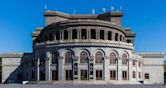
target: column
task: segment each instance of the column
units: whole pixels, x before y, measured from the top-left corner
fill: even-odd
[[[118,75],[118,81],[121,81],[122,79],[122,60],[120,56],[118,59],[118,67],[117,71]]]
[[[37,81],[40,81],[40,58],[37,58]]]
[[[73,68],[72,66],[73,74],[73,80],[78,80],[78,59],[79,57],[78,56],[74,56],[73,59],[73,66],[72,64]]]
[[[50,75],[50,60],[51,56],[50,52],[48,52],[46,53],[45,64],[45,79],[46,81],[50,81],[51,80]]]
[[[108,40],[108,31],[104,31],[104,40]]]
[[[90,56],[89,59],[89,64],[88,62],[89,66],[88,68],[89,76],[89,80],[94,80],[94,56]],[[91,74],[92,71],[93,74]]]
[[[72,30],[67,30],[68,32],[68,40],[71,40],[72,38]]]
[[[116,33],[112,32],[112,41],[115,41],[115,34]]]
[[[64,76],[63,78],[64,74],[63,76],[64,72],[64,63],[63,58],[64,57],[60,56],[58,58],[58,80],[60,81],[64,80]]]
[[[132,69],[132,60],[133,59],[129,58],[128,63],[128,80],[131,81],[132,79],[132,74],[133,76]],[[137,73],[136,72],[136,74],[137,74]]]
[[[136,61],[136,79],[138,82],[139,76],[139,70],[138,69],[139,65],[139,61]]]
[[[109,59],[109,57],[107,56],[105,57],[104,58],[104,69],[103,67],[104,76],[103,74],[104,79],[102,79],[107,81],[111,78],[110,77],[109,75],[110,75],[108,67],[110,62]]]

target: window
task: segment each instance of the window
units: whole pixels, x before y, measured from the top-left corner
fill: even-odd
[[[102,63],[103,57],[102,53],[101,52],[97,52],[95,56],[96,59],[95,60],[96,63]]]
[[[139,61],[139,67],[141,67],[141,61]]]
[[[116,64],[116,55],[113,51],[110,55],[110,64]]]
[[[100,39],[104,40],[104,30],[100,30]]]
[[[127,71],[122,71],[122,78],[123,80],[127,80]]]
[[[110,31],[108,31],[108,40],[112,40],[112,32]]]
[[[115,36],[115,41],[118,41],[118,33],[116,33]]]
[[[72,70],[66,70],[66,80],[72,80],[73,76],[72,78]]]
[[[67,52],[65,55],[65,63],[72,63],[72,53],[71,52]]]
[[[51,32],[49,35],[49,40],[52,41],[54,40],[53,35]]]
[[[135,66],[136,64],[136,60],[132,60],[132,65]]]
[[[96,70],[96,80],[102,80],[102,70]]]
[[[131,40],[127,40],[127,43],[131,43]]]
[[[35,77],[35,73],[36,72],[32,71],[31,76],[32,79],[36,78]]]
[[[67,40],[68,38],[68,31],[66,30],[64,30],[64,40]]]
[[[80,55],[80,63],[86,63],[86,62],[88,58],[88,54],[84,51],[82,51]]]
[[[52,70],[52,80],[58,80],[58,74],[56,70]]]
[[[52,64],[57,64],[58,62],[58,58],[59,54],[60,53],[56,52],[52,54]]]
[[[82,33],[81,36],[82,39],[87,39],[87,34],[86,29],[82,29],[81,32]]]
[[[147,73],[145,73],[145,79],[149,79],[149,74]]]
[[[60,34],[58,30],[56,33],[56,40],[60,40]]]
[[[136,74],[134,70],[133,73],[133,78],[136,78]]]
[[[81,70],[81,80],[87,80],[87,70]]]
[[[127,60],[127,55],[124,53],[122,56],[122,65],[127,65],[128,59]]]
[[[141,78],[141,72],[139,72],[139,78]]]
[[[45,66],[45,62],[44,58],[40,58],[40,66]]]
[[[77,39],[77,31],[78,30],[74,29],[72,31],[72,39]]]
[[[91,29],[91,39],[96,39],[96,30],[95,29]]]
[[[122,41],[122,35],[120,35],[120,41]]]
[[[111,70],[110,73],[110,80],[116,80],[116,71],[115,70]]]

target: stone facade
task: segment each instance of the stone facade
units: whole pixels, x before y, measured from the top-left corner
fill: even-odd
[[[125,28],[121,26],[123,13],[121,12],[109,12],[101,14],[79,15],[75,14],[73,15],[60,12],[56,11],[46,11],[45,15],[46,21],[46,27],[42,28],[38,28],[35,32],[32,33],[33,45],[33,53],[18,53],[4,54],[0,54],[0,57],[2,57],[2,83],[19,82],[25,81],[48,82],[52,83],[57,82],[63,83],[67,82],[78,83],[100,83],[123,84],[129,84],[152,83],[162,84],[164,81],[164,74],[163,63],[164,54],[158,53],[144,53],[138,54],[134,53],[134,41],[135,33],[129,28]]]

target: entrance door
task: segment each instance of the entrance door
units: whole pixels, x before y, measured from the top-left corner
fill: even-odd
[[[52,70],[52,80],[58,80],[58,75],[56,70]]]
[[[81,70],[81,80],[87,80],[87,70]]]

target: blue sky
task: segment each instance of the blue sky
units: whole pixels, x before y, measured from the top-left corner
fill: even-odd
[[[77,14],[91,14],[91,10],[94,9],[96,10],[96,13],[102,13],[102,8],[106,8],[106,11],[110,11],[111,6],[114,6],[117,11],[121,5],[123,8],[124,15],[123,20],[123,27],[131,27],[134,32],[136,33],[135,44],[135,48],[136,52],[161,52],[166,53],[166,0],[1,0],[0,3],[0,53],[9,52],[31,52],[32,50],[31,32],[35,31],[35,28],[40,26],[44,28],[44,18],[43,14],[44,12],[45,4],[47,4],[49,10],[56,10],[64,12],[73,14],[73,10],[75,10]]]

